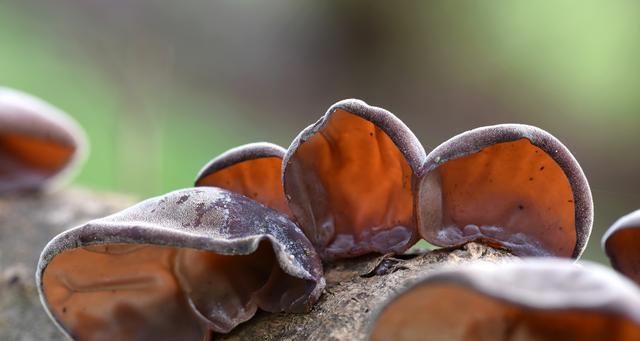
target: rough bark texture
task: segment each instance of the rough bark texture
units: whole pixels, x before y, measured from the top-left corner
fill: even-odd
[[[218,337],[223,340],[361,340],[366,338],[367,323],[380,305],[393,293],[404,286],[407,282],[423,276],[444,265],[448,266],[480,259],[487,261],[501,261],[511,256],[506,252],[470,242],[459,249],[443,249],[409,257],[402,256],[403,259],[388,256],[366,257],[340,262],[330,266],[325,266],[326,289],[320,300],[309,314],[259,314],[250,321],[238,327],[228,335]]]
[[[228,335],[216,335],[214,339],[233,340],[359,340],[365,337],[366,324],[381,302],[406,282],[426,274],[443,265],[451,265],[476,260],[499,261],[510,257],[507,252],[471,243],[458,250],[445,249],[418,255],[397,257],[377,256],[363,257],[324,266],[327,288],[318,303],[309,314],[276,314],[260,313]],[[107,215],[129,206],[134,202],[131,198],[119,195],[95,193],[79,189],[73,189],[47,195],[28,194],[0,197],[0,340],[63,340],[62,336],[50,321],[42,309],[35,289],[33,276],[39,253],[50,239],[62,230],[78,225],[90,219]]]
[[[48,194],[28,193],[0,196],[0,340],[65,340],[62,335],[49,319],[41,306],[35,286],[35,269],[40,253],[48,241],[63,230],[76,226],[91,219],[107,215],[129,206],[133,203],[133,199],[120,195],[96,193],[81,189],[72,189]]]

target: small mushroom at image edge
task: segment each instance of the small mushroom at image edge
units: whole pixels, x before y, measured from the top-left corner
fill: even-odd
[[[226,151],[206,164],[198,174],[195,182],[195,186],[212,186],[226,189],[244,195],[278,211],[291,215],[285,197],[281,179],[282,159],[287,150],[272,143],[261,142],[243,145]]]
[[[48,188],[62,180],[70,178],[72,174],[84,160],[86,152],[87,144],[84,132],[68,115],[39,99],[19,91],[7,88],[0,87],[0,193]]]
[[[372,340],[406,340],[491,341],[596,340],[608,341],[625,340],[640,340],[640,292],[634,284],[611,270],[595,263],[576,264],[570,261],[556,258],[539,258],[509,263],[477,263],[440,271],[414,283],[387,302],[377,313],[369,328],[369,334]]]
[[[617,220],[607,231],[602,238],[602,245],[614,268],[640,285],[640,210],[637,210]]]
[[[307,312],[319,297],[325,285],[320,259],[305,236],[287,217],[242,195],[212,187],[201,187],[181,190],[144,201],[130,208],[110,216],[92,221],[58,235],[46,247],[41,255],[36,276],[41,300],[50,317],[67,336],[77,340],[207,340],[212,332],[225,333],[253,316],[258,308],[270,312]]]
[[[319,121],[303,130],[294,140],[284,156],[282,175],[285,196],[292,213],[299,225],[324,259],[352,257],[372,252],[385,253],[401,253],[413,245],[418,238],[415,222],[414,203],[414,183],[416,176],[426,157],[426,153],[418,140],[407,126],[391,113],[381,108],[370,106],[360,100],[344,100],[333,105]]]
[[[423,238],[433,244],[441,246],[457,246],[473,240],[508,249],[517,256],[553,256],[579,258],[585,248],[591,232],[593,217],[593,207],[591,193],[587,180],[580,166],[568,149],[557,139],[545,131],[532,126],[516,124],[506,124],[479,128],[458,135],[445,142],[429,153],[419,181],[416,206],[419,231]]]

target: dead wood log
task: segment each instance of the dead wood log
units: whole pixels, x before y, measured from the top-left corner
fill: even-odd
[[[371,256],[342,261],[325,266],[326,290],[312,311],[307,314],[273,314],[262,312],[227,335],[216,335],[216,340],[359,340],[365,337],[367,323],[381,302],[409,281],[422,276],[444,265],[452,265],[477,260],[500,261],[511,257],[507,252],[472,243],[458,249],[445,249],[418,254],[398,256]],[[0,340],[60,340],[64,339],[44,312],[38,298],[33,277],[40,251],[51,238],[63,230],[80,224],[91,219],[104,216],[129,206],[134,202],[132,198],[121,195],[100,193],[74,188],[51,194],[24,194],[0,197]]]

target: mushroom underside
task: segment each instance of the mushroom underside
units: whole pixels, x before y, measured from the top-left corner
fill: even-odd
[[[302,139],[285,166],[284,176],[285,190],[292,212],[309,238],[326,258],[353,256],[370,252],[403,252],[415,241],[413,215],[412,170],[402,152],[385,131],[370,121],[341,109],[336,109],[317,131],[306,140]]]
[[[223,188],[244,195],[278,211],[289,214],[289,209],[284,196],[281,178],[281,168],[282,160],[278,157],[263,157],[258,159],[247,160],[216,171],[199,179],[196,184],[198,186],[213,186]]]
[[[524,138],[513,141],[494,144],[473,153],[444,162],[427,173],[421,181],[418,204],[419,225],[423,238],[434,244],[442,246],[457,246],[470,241],[482,239],[496,242],[520,256],[572,256],[577,239],[575,219],[576,214],[573,191],[567,175],[550,154]]]
[[[614,268],[637,283],[640,283],[640,248],[638,247],[640,244],[640,231],[639,227],[628,227],[615,231],[606,241],[605,246],[606,252],[609,257]]]
[[[371,329],[372,340],[423,340],[426,336],[429,340],[472,341],[507,340],[512,341],[577,340],[625,340],[640,339],[640,327],[629,319],[616,315],[596,310],[576,309],[566,309],[548,310],[525,307],[489,297],[461,286],[443,283],[417,287],[405,293],[386,306]]]
[[[50,140],[24,135],[0,132],[0,192],[39,187],[43,184],[45,180],[55,175],[68,164],[71,160],[75,151],[75,146],[61,144]]]
[[[221,255],[208,251],[151,245],[123,244],[109,244],[88,246],[67,250],[54,257],[46,267],[42,277],[43,293],[51,313],[72,337],[82,340],[150,340],[202,339],[210,331],[225,333],[253,316],[258,308],[271,312],[303,310],[304,298],[316,287],[314,282],[290,276],[281,269],[269,242],[263,241],[255,252],[248,255]]]

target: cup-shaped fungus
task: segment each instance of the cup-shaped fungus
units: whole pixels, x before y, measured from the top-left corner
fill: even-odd
[[[86,146],[86,140],[83,132],[73,120],[60,110],[30,95],[11,89],[0,87],[0,193],[14,191],[40,189],[46,187],[55,182],[54,180],[68,177],[77,164],[83,160]]]
[[[50,316],[64,333],[77,340],[199,340],[207,337],[211,331],[224,333],[252,317],[258,308],[272,312],[307,312],[319,296],[324,286],[321,261],[306,237],[286,216],[239,194],[212,187],[201,187],[177,191],[142,202],[126,210],[67,231],[54,238],[43,251],[38,265],[37,280],[41,300]]]
[[[323,258],[351,257],[370,252],[403,252],[417,240],[413,199],[414,178],[425,159],[425,152],[414,134],[394,115],[383,109],[370,106],[360,100],[346,100],[334,104],[318,122],[305,129],[297,136],[288,150],[283,162],[283,182],[285,194],[294,217]]]
[[[269,207],[291,215],[284,195],[281,177],[282,159],[287,150],[274,144],[261,142],[243,145],[229,150],[215,158],[205,165],[198,174],[195,182],[195,186],[212,186],[226,189],[249,197]]]
[[[602,238],[602,245],[614,268],[639,284],[640,284],[640,209],[618,219],[607,231]]]
[[[472,240],[476,240],[507,248],[518,256],[553,256],[578,258],[582,254],[591,231],[593,216],[592,198],[588,183],[580,166],[567,148],[552,135],[536,127],[516,124],[507,124],[479,128],[460,134],[443,143],[429,154],[419,181],[416,206],[419,230],[423,238],[438,246],[456,246]]]
[[[640,340],[640,292],[635,285],[615,272],[594,263],[579,265],[567,260],[543,258],[505,264],[478,263],[438,272],[415,283],[388,302],[378,313],[369,329],[372,340],[441,340],[457,341],[506,340],[514,341],[547,340]]]

